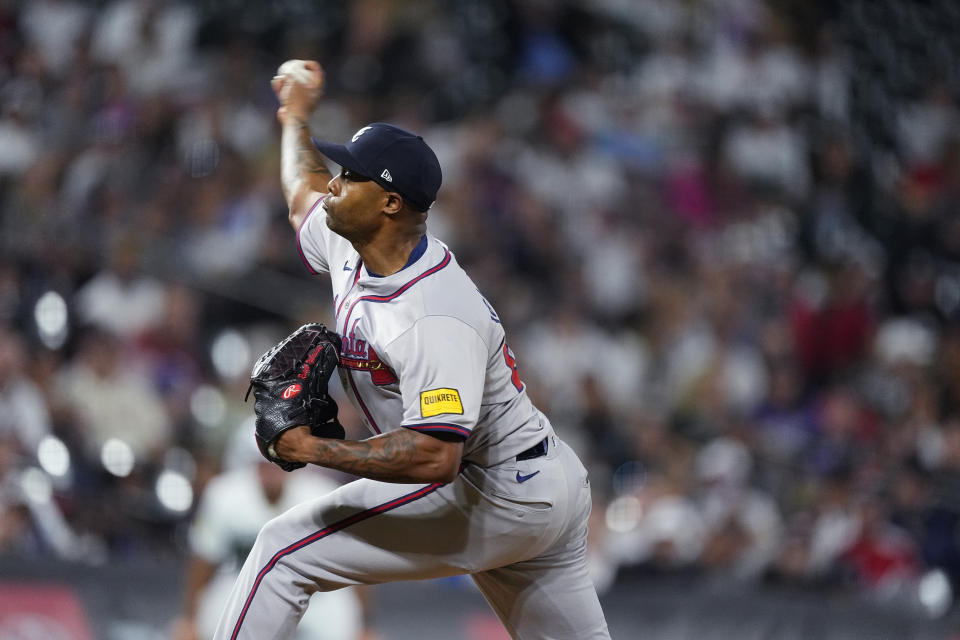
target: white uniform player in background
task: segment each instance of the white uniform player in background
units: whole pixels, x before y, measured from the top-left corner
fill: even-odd
[[[290,475],[261,457],[249,433],[242,433],[242,443],[235,442],[227,454],[232,463],[228,469],[211,479],[205,488],[189,532],[190,559],[188,567],[188,581],[184,609],[174,626],[173,640],[193,640],[210,638],[242,565],[254,543],[260,529],[265,523],[296,505],[333,491],[339,484],[318,470]],[[344,589],[335,592],[315,595],[294,636],[298,640],[361,640],[363,631],[363,608],[361,599],[355,589]]]
[[[306,120],[319,98],[322,75],[318,64],[309,62],[312,81],[300,82],[278,75],[273,84],[281,103],[282,184],[302,257],[311,272],[331,274],[335,314],[331,323],[343,341],[339,370],[344,386],[373,436],[357,441],[313,437],[306,426],[286,430],[272,442],[278,458],[339,469],[362,478],[294,508],[264,526],[241,572],[214,636],[218,640],[257,640],[289,638],[312,593],[355,585],[469,574],[509,632],[516,639],[605,640],[610,635],[586,565],[586,541],[591,499],[586,470],[571,449],[556,437],[548,419],[530,402],[498,317],[444,244],[426,232],[427,213],[440,187],[441,171],[435,155],[420,137],[381,122],[361,128],[346,146],[311,141]],[[325,167],[317,149],[344,169],[334,178]]]

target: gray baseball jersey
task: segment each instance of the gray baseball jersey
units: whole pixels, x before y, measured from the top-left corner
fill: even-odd
[[[586,564],[586,537],[591,495],[586,470],[572,450],[556,437],[548,420],[529,400],[498,316],[441,241],[425,234],[402,271],[383,277],[368,271],[350,242],[328,230],[320,198],[298,231],[299,253],[312,273],[329,272],[333,284],[336,330],[344,339],[339,370],[345,387],[373,434],[403,428],[464,440],[463,466],[456,480],[448,484],[408,485],[361,479],[294,508],[265,525],[249,555],[218,626],[215,639],[289,638],[312,592],[333,590],[350,585],[470,574],[514,639],[586,640],[610,638]]]

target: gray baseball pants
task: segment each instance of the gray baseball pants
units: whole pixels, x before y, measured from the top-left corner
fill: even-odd
[[[470,574],[512,637],[517,640],[602,640],[610,637],[600,604],[587,570],[586,551],[587,521],[591,506],[590,488],[585,468],[572,450],[552,434],[546,455],[523,461],[510,460],[487,469],[467,463],[455,481],[448,484],[415,485],[395,484],[362,479],[350,483],[325,496],[300,505],[264,525],[246,561],[218,625],[214,640],[279,640],[291,637],[312,593],[352,586]]]

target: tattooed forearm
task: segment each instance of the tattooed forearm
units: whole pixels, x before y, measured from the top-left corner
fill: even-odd
[[[322,160],[321,156],[311,141],[309,126],[306,121],[300,118],[294,118],[293,121],[297,131],[298,166],[302,172],[310,174],[320,174],[328,180],[332,177],[328,169]]]
[[[356,475],[385,481],[400,482],[409,480],[409,468],[414,460],[416,451],[412,443],[405,439],[392,438],[385,440],[371,440],[351,442],[339,441],[321,441],[318,453],[326,455],[328,463],[336,463],[340,470]]]
[[[284,195],[289,201],[305,181],[310,188],[316,191],[326,191],[326,184],[332,176],[311,141],[309,127],[305,119],[298,117],[289,117],[284,123],[281,136],[281,182]]]
[[[408,483],[436,481],[450,466],[446,448],[456,447],[458,464],[460,446],[442,442],[406,429],[399,429],[390,433],[359,441],[347,441],[327,439],[316,439],[313,463],[359,476],[389,482]]]

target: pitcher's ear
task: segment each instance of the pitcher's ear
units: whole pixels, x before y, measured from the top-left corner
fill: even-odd
[[[387,200],[384,209],[385,212],[391,215],[399,213],[404,208],[404,202],[402,196],[393,192],[386,192]]]

